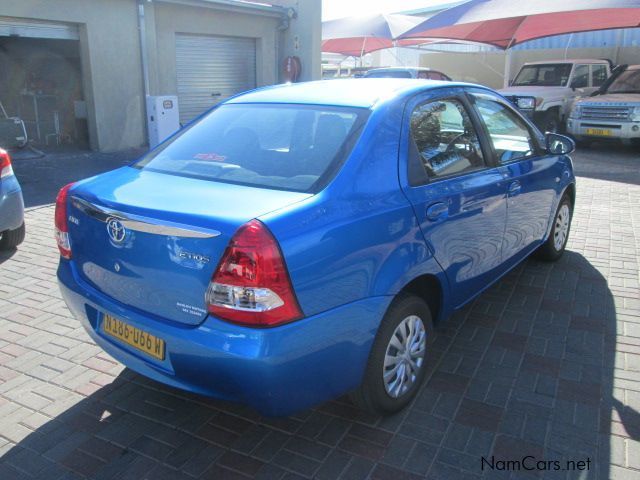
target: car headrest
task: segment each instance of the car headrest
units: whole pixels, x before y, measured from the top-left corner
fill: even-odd
[[[441,124],[437,113],[433,112],[427,114],[423,114],[413,120],[411,123],[413,137],[420,152],[430,148],[436,148],[440,146],[441,140]]]
[[[344,120],[338,114],[323,114],[318,119],[316,127],[314,142],[315,146],[322,145],[341,144],[344,140],[347,132]]]

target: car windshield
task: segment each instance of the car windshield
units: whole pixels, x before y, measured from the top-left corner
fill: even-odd
[[[523,66],[511,86],[566,86],[571,72],[572,64],[561,63],[559,64],[543,64],[527,65]]]
[[[365,78],[412,78],[411,72],[404,70],[380,70],[378,71],[370,71],[365,74]]]
[[[635,70],[626,70],[617,77],[607,89],[607,93],[640,93],[640,68]]]
[[[331,179],[342,163],[367,117],[367,109],[320,106],[274,104],[228,104],[221,106],[187,128],[158,149],[152,151],[133,166],[142,169],[215,181],[284,190],[304,192],[314,192],[320,189]]]

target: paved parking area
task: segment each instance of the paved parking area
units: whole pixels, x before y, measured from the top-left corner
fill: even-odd
[[[289,418],[265,419],[251,410],[170,389],[128,371],[96,347],[65,308],[54,279],[58,256],[52,235],[53,207],[37,206],[27,213],[27,240],[19,250],[0,257],[0,479],[222,479],[231,478],[406,479],[511,478],[640,479],[640,151],[601,148],[574,155],[579,180],[577,204],[568,253],[556,265],[527,261],[440,328],[436,359],[427,382],[411,408],[392,418],[379,418],[363,414],[343,398]],[[101,156],[90,168],[96,171],[121,163],[124,158]],[[34,189],[42,197],[30,204],[40,205],[55,194]],[[21,176],[33,171],[26,162],[15,168]],[[505,462],[523,461],[522,467],[535,470],[511,471],[518,464]],[[45,190],[49,181],[33,179]]]

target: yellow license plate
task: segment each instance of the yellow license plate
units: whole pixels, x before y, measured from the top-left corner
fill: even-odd
[[[104,332],[109,335],[159,360],[164,360],[165,354],[165,342],[161,339],[144,331],[130,325],[107,314],[105,314],[103,319],[102,326]]]
[[[612,135],[612,131],[608,129],[588,128],[586,129],[586,133],[587,135],[600,136],[610,136]]]

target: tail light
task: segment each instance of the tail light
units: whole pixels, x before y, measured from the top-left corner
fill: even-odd
[[[279,245],[266,226],[257,220],[252,220],[241,227],[235,234],[227,247],[207,290],[206,297],[209,312],[219,318],[248,326],[275,326],[302,318],[302,313],[298,304]]]
[[[10,155],[4,149],[0,148],[0,179],[13,175],[13,171],[11,161]]]
[[[73,186],[73,182],[63,187],[59,192],[56,198],[55,217],[55,236],[60,253],[63,258],[70,259],[71,257],[71,250],[68,227],[67,205],[68,191]]]

